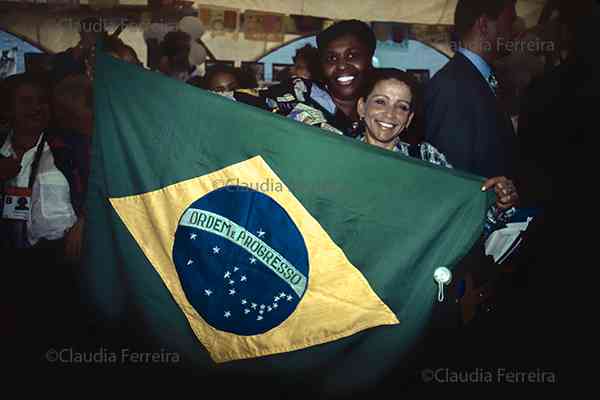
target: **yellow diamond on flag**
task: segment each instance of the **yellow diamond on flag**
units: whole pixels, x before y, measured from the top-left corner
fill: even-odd
[[[161,278],[187,319],[194,333],[216,363],[287,352],[333,341],[376,326],[398,324],[398,318],[376,294],[356,267],[352,265],[343,252],[261,157],[257,156],[247,160],[199,177],[173,184],[152,192],[110,199],[112,206]]]

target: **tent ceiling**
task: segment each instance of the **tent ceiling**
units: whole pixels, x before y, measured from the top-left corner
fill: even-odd
[[[197,5],[212,5],[242,9],[265,11],[287,14],[296,14],[339,19],[346,19],[355,18],[367,21],[391,21],[411,23],[438,24],[453,24],[453,15],[457,0],[309,0],[201,0],[196,2]],[[528,27],[536,25],[546,0],[517,0],[517,11],[519,16],[524,18]]]

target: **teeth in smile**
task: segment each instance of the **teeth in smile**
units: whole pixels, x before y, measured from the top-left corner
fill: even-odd
[[[385,128],[390,129],[394,127],[395,125],[382,122],[378,122],[378,124]]]
[[[341,77],[337,78],[337,81],[342,83],[346,83],[350,82],[354,80],[354,77],[352,76],[343,76],[345,77]]]

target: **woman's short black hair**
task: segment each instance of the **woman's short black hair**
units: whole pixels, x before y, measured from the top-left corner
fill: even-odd
[[[374,54],[376,46],[376,37],[369,25],[361,21],[353,19],[354,20],[344,20],[336,23],[318,34],[316,39],[319,51],[322,52],[327,47],[329,43],[339,38],[347,35],[351,35],[359,39],[369,50],[371,56]]]
[[[161,45],[162,54],[170,58],[174,58],[184,50],[189,52],[189,44],[191,41],[191,36],[186,32],[176,30],[178,31],[169,31],[162,40]],[[180,43],[185,43],[187,44],[184,48]]]
[[[197,86],[210,91],[210,82],[216,75],[221,74],[228,74],[234,76],[241,88],[246,88],[248,84],[246,82],[242,82],[242,78],[240,69],[226,64],[216,64],[207,68],[202,80],[197,82]]]
[[[321,67],[318,49],[314,47],[310,44],[306,44],[306,45],[302,47],[297,49],[295,54],[292,58],[295,65],[298,59],[303,59],[306,61],[307,67],[311,75],[311,80],[316,81],[322,81]]]
[[[366,100],[366,99],[372,92],[377,84],[382,81],[393,79],[405,83],[409,88],[411,92],[411,111],[415,111],[418,107],[420,99],[420,85],[417,79],[411,74],[402,70],[394,68],[376,68],[371,70],[371,71],[367,77],[365,84],[361,93],[361,97]]]

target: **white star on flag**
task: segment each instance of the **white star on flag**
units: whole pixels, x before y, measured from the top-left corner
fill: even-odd
[[[274,299],[275,303],[276,302],[281,298],[279,296],[275,296]]]
[[[263,230],[259,228],[258,233],[257,231],[259,238],[262,238],[265,234],[267,232],[261,231]]]
[[[265,307],[264,303],[263,305],[262,303],[260,306],[260,309],[264,309]]]
[[[267,306],[267,312],[268,312],[272,311],[272,307],[271,306]]]
[[[226,311],[224,314],[225,319],[226,318],[229,318],[231,315],[230,311]]]
[[[240,269],[237,267],[235,267],[233,268],[234,272],[236,272]]]
[[[209,289],[205,289],[204,291],[207,296],[210,296],[212,293],[213,292]]]
[[[190,259],[190,261],[189,259],[186,265],[188,265],[188,266],[192,264],[193,264],[194,261]]]
[[[249,260],[251,264],[252,264],[256,263],[256,259],[253,257],[252,256]]]
[[[251,303],[251,308],[256,309],[257,305],[256,303]]]
[[[274,309],[278,308],[278,304],[276,303],[274,303],[273,306],[273,308],[276,308]]]
[[[263,319],[263,318],[260,314],[258,317],[257,315],[257,320],[259,320],[259,321]]]
[[[193,233],[191,235],[190,233],[190,238],[191,240],[195,240],[197,236],[197,234]]]
[[[244,313],[246,314],[250,313],[250,310],[246,308],[245,310],[244,308]]]
[[[288,295],[287,298],[288,301],[290,301],[294,298],[290,295]]]
[[[242,305],[245,305],[247,303],[246,299],[242,299],[241,302]]]
[[[213,250],[212,248],[214,254],[218,254],[220,250],[220,248],[216,246],[214,248],[213,246]]]
[[[236,293],[235,289],[230,289],[229,292],[230,295],[234,295]]]
[[[259,309],[259,314],[261,314],[261,316],[264,312],[265,311],[261,309],[260,311]]]
[[[246,276],[244,274],[242,277],[241,275],[240,281],[242,281],[242,282],[247,280]]]
[[[228,271],[224,274],[224,278],[229,278],[231,275],[232,274]]]
[[[282,292],[281,292],[279,296],[282,298],[286,296],[286,293]]]
[[[229,285],[232,285],[236,282],[234,280],[229,280]]]

